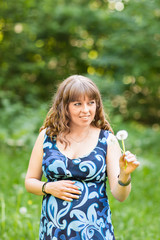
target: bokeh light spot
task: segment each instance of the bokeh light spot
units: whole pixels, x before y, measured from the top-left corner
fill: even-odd
[[[124,9],[124,5],[123,2],[116,2],[115,5],[115,9],[118,11],[122,11]]]
[[[91,50],[88,55],[89,58],[92,59],[96,59],[98,56],[98,52],[95,50]]]
[[[87,69],[88,74],[93,75],[94,75],[95,71],[96,70],[92,67],[90,65]]]
[[[18,34],[22,32],[23,30],[23,25],[21,23],[17,23],[16,25],[15,23],[14,30],[17,34]]]

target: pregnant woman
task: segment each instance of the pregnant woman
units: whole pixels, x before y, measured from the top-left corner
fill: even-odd
[[[40,225],[39,240],[115,240],[114,232],[111,220],[111,214],[106,189],[106,179],[108,178],[111,191],[114,197],[120,201],[124,201],[130,193],[131,187],[131,178],[130,174],[139,166],[139,163],[134,155],[128,151],[122,155],[119,145],[114,135],[111,127],[105,116],[101,98],[98,88],[90,79],[80,75],[74,75],[69,77],[61,83],[54,97],[52,106],[48,113],[35,144],[31,156],[25,181],[26,189],[30,192],[39,195],[44,195],[43,198]],[[41,181],[43,173],[47,180],[46,182]]]

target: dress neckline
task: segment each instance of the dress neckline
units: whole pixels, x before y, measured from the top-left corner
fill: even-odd
[[[72,160],[82,159],[87,157],[97,148],[99,144],[99,140],[101,136],[102,130],[101,128],[98,135],[98,139],[96,145],[90,152],[91,153],[85,154],[81,157],[73,158],[73,159],[68,157],[60,151],[57,145],[56,141],[55,139],[55,144],[56,148],[59,152],[59,153],[69,160],[74,161]]]

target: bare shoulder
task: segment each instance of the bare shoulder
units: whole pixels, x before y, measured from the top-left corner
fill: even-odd
[[[91,132],[96,133],[94,134],[99,134],[101,130],[100,128],[95,127],[91,127]]]
[[[46,129],[43,129],[39,134],[36,141],[35,145],[43,145],[45,135],[46,131]]]
[[[113,152],[117,150],[119,151],[120,150],[120,146],[117,139],[115,135],[110,132],[109,133],[107,140],[108,149],[109,151],[113,151]]]
[[[99,136],[101,129],[96,127],[91,127],[90,136],[92,140],[95,139],[97,139]]]
[[[39,134],[38,138],[39,136],[39,138],[44,140],[45,132],[46,134],[46,129],[43,129]]]

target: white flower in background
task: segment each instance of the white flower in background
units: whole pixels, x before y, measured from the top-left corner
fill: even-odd
[[[121,130],[117,132],[116,136],[118,140],[123,140],[127,139],[128,135],[128,132],[125,130]]]
[[[27,213],[27,208],[25,207],[21,207],[19,210],[19,212],[23,215]]]
[[[26,175],[26,172],[25,172],[21,174],[21,178],[25,179]]]
[[[123,2],[119,1],[115,3],[115,9],[118,11],[122,11],[124,8],[124,6]]]

